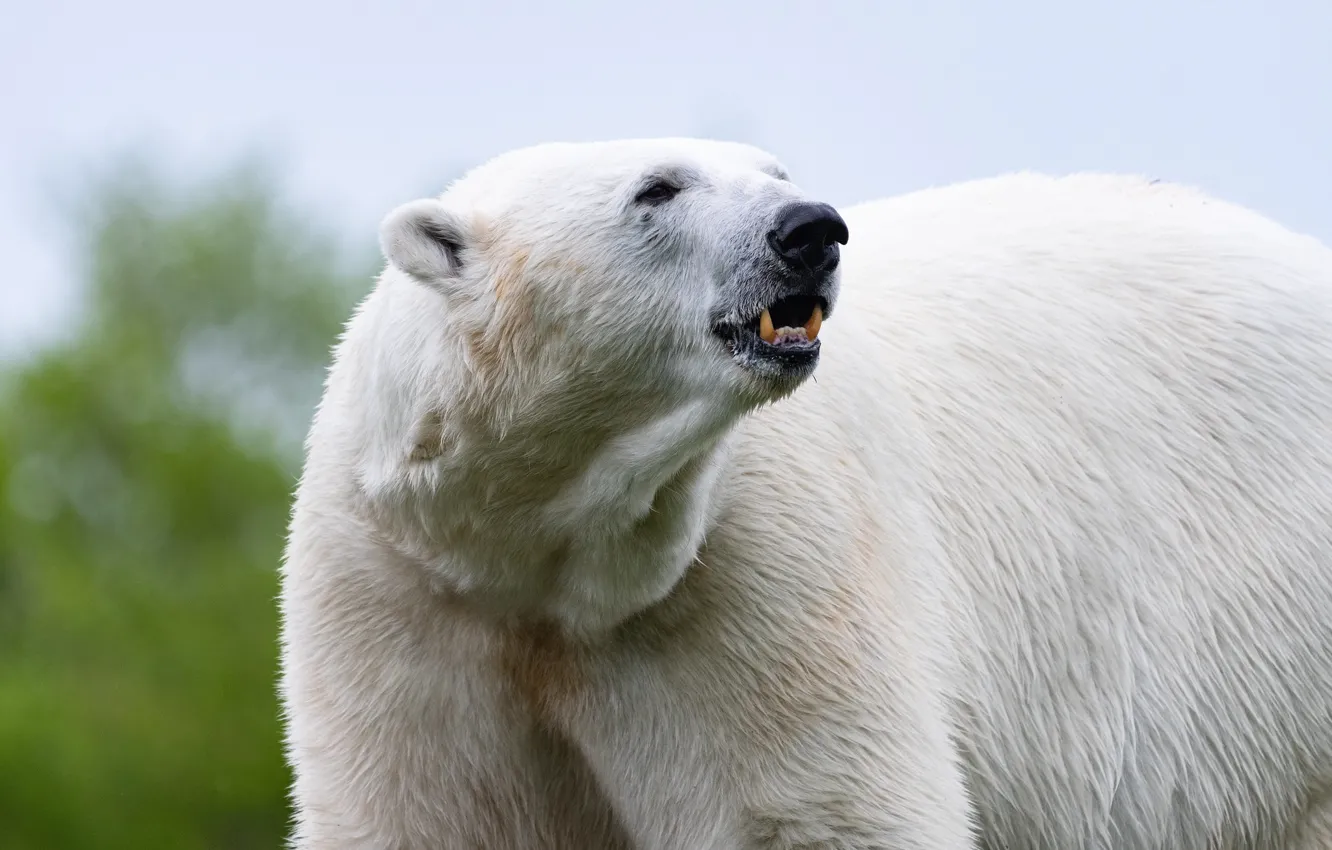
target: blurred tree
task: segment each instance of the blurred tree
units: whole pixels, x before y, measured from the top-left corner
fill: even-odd
[[[369,285],[373,257],[344,257],[326,235],[279,202],[269,170],[249,161],[185,189],[170,187],[143,163],[130,161],[111,169],[79,210],[87,296],[77,333],[0,378],[0,832],[5,850],[270,848],[280,846],[289,817],[276,694],[276,574],[304,428],[318,394],[329,349],[356,296]]]

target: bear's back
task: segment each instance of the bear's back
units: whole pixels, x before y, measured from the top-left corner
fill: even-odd
[[[1001,845],[1039,847],[1101,846],[1203,848],[1211,835],[1237,842],[1244,831],[1269,829],[1305,800],[1272,806],[1270,789],[1332,778],[1332,368],[1332,250],[1244,210],[1179,187],[1123,177],[1014,175],[910,195],[845,210],[851,231],[837,320],[866,325],[881,348],[873,354],[902,386],[929,446],[930,511],[951,567],[951,614],[960,633],[963,674],[958,684],[970,778],[988,834]],[[830,342],[824,360],[843,356]],[[1090,835],[1074,825],[1099,824]]]

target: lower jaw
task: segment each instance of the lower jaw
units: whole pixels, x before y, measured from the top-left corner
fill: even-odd
[[[819,347],[815,345],[807,345],[785,351],[778,349],[769,351],[751,344],[750,346],[734,346],[732,350],[733,360],[747,373],[757,378],[785,383],[802,381],[813,372],[819,361]]]
[[[717,336],[741,374],[740,379],[744,386],[743,393],[749,401],[769,401],[783,396],[792,391],[812,375],[820,359],[821,343],[816,340],[773,345],[760,338],[756,328],[751,327],[735,328],[718,328]]]

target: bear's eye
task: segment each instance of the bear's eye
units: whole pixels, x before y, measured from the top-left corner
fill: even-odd
[[[652,205],[659,205],[669,201],[678,195],[681,191],[680,187],[662,179],[657,179],[646,185],[635,197],[635,202]]]

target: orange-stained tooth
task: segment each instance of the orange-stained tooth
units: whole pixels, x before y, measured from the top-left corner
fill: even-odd
[[[760,316],[759,331],[759,335],[762,340],[768,343],[773,343],[777,337],[769,310],[764,309]]]
[[[820,330],[823,318],[823,312],[821,306],[816,304],[814,307],[810,317],[804,326],[808,341],[814,341],[817,337]]]

